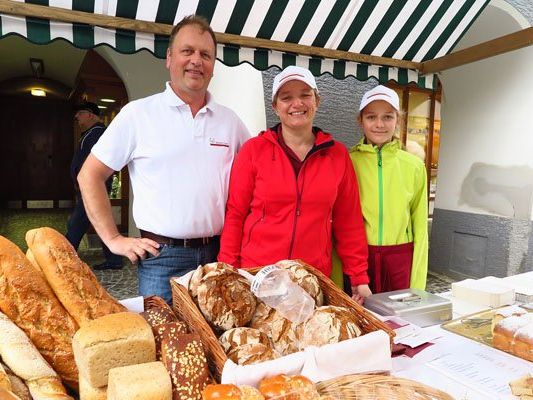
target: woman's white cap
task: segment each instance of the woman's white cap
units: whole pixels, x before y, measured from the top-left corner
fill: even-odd
[[[274,78],[272,96],[272,102],[276,95],[279,90],[284,84],[293,80],[297,80],[301,81],[305,83],[313,89],[318,91],[317,85],[314,77],[308,69],[302,67],[294,66],[288,66],[282,71]]]
[[[364,94],[359,107],[359,111],[361,111],[370,103],[377,100],[381,100],[385,101],[398,111],[400,111],[399,100],[398,94],[393,90],[382,85],[380,85],[368,91]]]

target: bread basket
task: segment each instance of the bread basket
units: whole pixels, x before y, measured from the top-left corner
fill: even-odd
[[[173,308],[177,315],[186,322],[191,330],[199,335],[203,343],[210,367],[212,373],[216,380],[220,381],[221,376],[224,365],[228,358],[224,352],[215,334],[192,299],[187,289],[173,280],[171,280],[172,293],[173,297]],[[384,330],[390,336],[391,344],[395,334],[390,328],[353,300],[348,296],[320,271],[300,260],[297,260],[310,272],[318,278],[319,283],[324,295],[325,304],[329,305],[346,307],[352,310],[355,318],[363,333],[367,333],[379,330]],[[247,271],[253,274],[260,270],[260,268],[256,268]]]
[[[392,376],[378,375],[364,375],[354,374],[332,379],[327,381],[321,382],[316,385],[317,389],[322,396],[329,396],[328,399],[349,400],[373,400],[377,399],[398,400],[454,400],[453,397],[444,392],[421,383],[407,379]]]

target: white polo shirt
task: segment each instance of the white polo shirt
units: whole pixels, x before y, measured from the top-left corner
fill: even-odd
[[[116,171],[128,165],[133,194],[133,216],[138,228],[171,238],[190,238],[207,237],[220,234],[223,226],[230,172],[235,155],[250,135],[240,118],[230,109],[214,102],[211,95],[207,93],[207,104],[193,118],[190,108],[176,95],[167,82],[164,92],[128,103],[115,118],[92,150],[93,155],[106,165]]]

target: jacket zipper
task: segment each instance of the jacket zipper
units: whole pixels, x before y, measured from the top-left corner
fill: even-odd
[[[379,206],[378,217],[378,245],[381,246],[383,241],[383,187],[382,164],[382,157],[381,150],[382,149],[378,148],[377,155],[378,179],[378,202]]]
[[[294,242],[297,223],[297,220],[300,215],[301,192],[303,191],[303,184],[302,186],[302,190],[299,190],[298,179],[304,168],[306,163],[305,159],[298,174],[299,175],[295,175],[296,191],[296,207],[294,217],[293,229],[292,232],[290,245],[289,250],[288,259],[292,259],[292,254]]]

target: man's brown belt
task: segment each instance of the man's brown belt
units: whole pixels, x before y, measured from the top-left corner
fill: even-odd
[[[155,234],[144,230],[140,230],[141,236],[143,238],[147,238],[155,241],[161,244],[165,244],[171,246],[181,247],[188,248],[196,248],[200,247],[205,246],[215,241],[219,240],[220,236],[206,237],[200,238],[180,239],[167,237]]]

